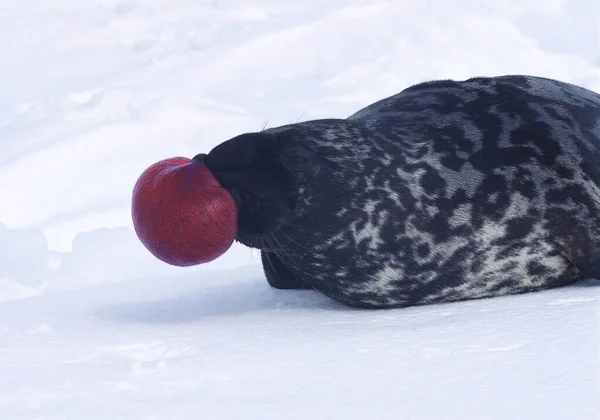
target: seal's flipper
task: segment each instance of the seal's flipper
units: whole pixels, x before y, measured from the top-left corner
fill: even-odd
[[[311,289],[309,287],[295,277],[288,268],[284,266],[276,255],[270,252],[261,251],[261,258],[265,275],[269,284],[276,289]]]

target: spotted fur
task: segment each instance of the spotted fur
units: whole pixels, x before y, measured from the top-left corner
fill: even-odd
[[[278,148],[300,145],[315,154],[313,172],[297,175],[290,194],[296,198],[293,215],[264,234],[237,237],[243,243],[261,249],[267,278],[273,286],[283,288],[313,288],[346,305],[370,308],[402,307],[523,293],[563,286],[599,273],[600,267],[600,95],[580,87],[549,79],[525,76],[508,76],[457,81],[447,80],[421,83],[373,104],[344,119],[309,121],[266,130],[261,135],[279,139]]]

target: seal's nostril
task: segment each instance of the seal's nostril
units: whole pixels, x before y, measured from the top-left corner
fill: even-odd
[[[290,212],[292,212],[296,209],[297,203],[297,201],[295,197],[288,197],[286,200],[287,207]]]

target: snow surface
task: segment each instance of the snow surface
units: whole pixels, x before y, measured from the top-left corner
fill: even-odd
[[[258,253],[237,245],[213,263],[186,269],[168,266],[153,258],[139,242],[132,229],[129,204],[133,184],[145,167],[165,157],[196,155],[239,133],[301,120],[347,116],[369,103],[423,80],[520,73],[554,77],[600,91],[600,4],[594,0],[458,0],[454,1],[264,0],[52,0],[1,0],[0,5],[0,293],[0,419],[410,419],[596,419],[600,417],[600,290],[598,281],[537,294],[391,311],[362,311],[345,308],[312,291],[276,291],[266,286]]]

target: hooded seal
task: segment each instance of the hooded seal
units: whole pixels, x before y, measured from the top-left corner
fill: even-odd
[[[314,289],[348,306],[364,308],[393,308],[519,294],[568,285],[600,273],[600,94],[571,84],[540,77],[511,75],[499,77],[478,77],[462,81],[444,80],[420,83],[363,108],[346,119],[325,119],[302,122],[236,136],[201,157],[224,187],[233,194],[239,208],[237,241],[260,250],[266,278],[273,287],[281,289]]]

